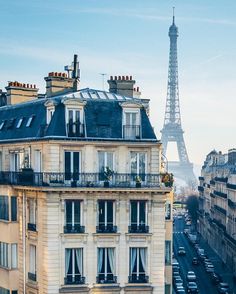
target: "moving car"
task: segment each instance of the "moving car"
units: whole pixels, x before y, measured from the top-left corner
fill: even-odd
[[[191,281],[196,281],[196,276],[194,272],[195,271],[188,271],[187,276],[186,278],[188,279],[186,280],[190,282]]]
[[[193,265],[198,265],[199,263],[199,259],[197,257],[193,257],[192,262]]]
[[[184,247],[180,246],[178,249],[178,255],[186,255],[186,252]]]
[[[196,282],[189,282],[187,285],[187,292],[190,293],[198,293],[199,292],[198,289]]]

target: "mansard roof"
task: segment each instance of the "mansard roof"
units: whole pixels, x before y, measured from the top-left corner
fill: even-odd
[[[122,136],[122,109],[121,102],[129,101],[134,103],[141,102],[142,100],[97,90],[87,88],[77,92],[50,98],[43,98],[23,103],[0,107],[0,142],[5,143],[17,141],[33,140],[52,139],[89,140],[125,140]],[[74,138],[68,138],[66,132],[65,107],[64,100],[67,99],[86,101],[84,108],[84,121],[86,129],[86,137]],[[141,129],[142,137],[139,141],[157,141],[156,137],[144,107],[141,107],[140,111],[141,117]],[[49,100],[55,101],[55,110],[49,125],[47,125],[46,118],[46,108],[45,103]],[[19,121],[22,119],[21,124]]]

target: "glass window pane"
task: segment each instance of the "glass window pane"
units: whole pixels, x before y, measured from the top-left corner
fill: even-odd
[[[125,115],[125,123],[128,127],[131,123],[131,113],[126,112]]]
[[[137,174],[137,152],[131,152],[131,174]]]
[[[105,224],[105,201],[100,201],[98,202],[99,206],[99,224]]]
[[[139,204],[140,202],[139,206],[140,204],[139,219],[139,224],[141,225],[145,225],[145,216],[146,208],[145,210],[146,202],[144,201],[140,201]]]
[[[131,201],[131,225],[137,225],[137,201]]]
[[[74,180],[78,180],[79,178],[79,162],[80,158],[79,157],[80,153],[78,152],[73,152],[73,174],[74,172],[73,178]]]
[[[100,151],[98,152],[99,166],[99,172],[102,173],[104,172],[105,164],[105,152]]]
[[[13,221],[17,221],[17,197],[13,196],[11,198],[11,220]]]
[[[34,224],[36,224],[36,204],[35,199],[30,199],[29,202],[29,223]]]
[[[70,110],[68,112],[69,123],[73,123],[73,112],[74,111]]]
[[[17,244],[12,244],[11,247],[11,268],[16,268],[18,267],[18,263],[17,248]]]
[[[70,175],[71,171],[71,152],[65,152],[65,178],[66,180],[70,180],[71,178],[71,173]]]
[[[145,157],[145,153],[141,152],[139,154],[139,174],[145,174],[145,168],[146,164],[145,159],[146,155]]]
[[[131,113],[131,125],[134,125],[132,126],[137,125],[137,113]]]
[[[80,111],[76,111],[75,114],[75,118],[76,122],[80,122]]]
[[[71,225],[72,223],[72,201],[66,201],[66,224],[67,224]]]
[[[7,220],[9,220],[9,209],[8,196],[0,196],[0,219]]]
[[[36,246],[32,245],[30,245],[30,269],[29,267],[30,273],[31,273],[35,274],[36,272]]]
[[[75,225],[79,225],[80,223],[80,201],[74,201],[74,221]]]
[[[107,201],[107,224],[108,224],[112,225],[113,223],[113,201]]]
[[[113,153],[111,152],[107,152],[107,166],[113,171],[114,170],[113,165]]]

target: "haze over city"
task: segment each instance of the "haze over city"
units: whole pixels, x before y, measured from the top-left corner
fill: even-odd
[[[18,81],[26,83],[34,83],[40,88],[40,92],[45,92],[45,83],[42,77],[47,75],[51,71],[62,71],[63,67],[71,62],[73,54],[77,53],[80,61],[81,75],[80,88],[91,87],[102,90],[103,84],[101,73],[106,73],[105,80],[111,75],[132,75],[141,89],[142,97],[151,99],[151,121],[158,138],[163,124],[165,107],[167,84],[169,45],[168,30],[172,20],[172,6],[175,6],[176,24],[179,30],[178,47],[180,102],[183,129],[185,130],[185,141],[190,161],[201,165],[206,155],[214,148],[225,152],[236,145],[234,134],[236,125],[235,119],[236,95],[235,81],[236,55],[236,43],[234,37],[236,33],[236,21],[235,17],[236,3],[232,0],[225,5],[224,1],[191,0],[181,1],[123,1],[94,0],[82,1],[15,1],[1,1],[1,12],[0,25],[1,29],[0,44],[0,88],[4,89],[8,81]],[[168,159],[175,157],[174,152],[168,152]]]

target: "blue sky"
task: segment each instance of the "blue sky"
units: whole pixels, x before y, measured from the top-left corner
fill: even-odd
[[[141,89],[143,97],[151,99],[151,120],[158,137],[163,124],[167,83],[169,44],[168,31],[172,16],[172,6],[176,6],[176,23],[179,29],[178,48],[180,96],[180,103],[183,128],[185,132],[185,139],[190,159],[194,163],[202,164],[206,154],[214,148],[226,152],[229,148],[236,147],[236,26],[236,1],[232,0],[180,0],[176,1],[160,0],[121,0],[117,1],[107,0],[49,0],[45,1],[33,0],[16,0],[6,1],[0,0],[0,88],[4,89],[8,81],[16,80],[27,83],[34,83],[39,87],[41,92],[45,92],[45,84],[43,78],[51,71],[61,71],[65,65],[71,63],[74,53],[78,53],[81,67],[81,87],[102,88],[102,79],[100,73],[106,73],[108,78],[111,75],[133,75]],[[169,146],[168,155],[169,159],[175,159],[174,146]]]

